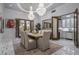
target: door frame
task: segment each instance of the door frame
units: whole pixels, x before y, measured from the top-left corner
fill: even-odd
[[[78,36],[78,18],[79,14],[78,16],[79,12],[78,14],[78,8],[76,8],[74,14],[74,23],[75,21],[74,27],[75,28],[74,33],[74,45],[77,47],[79,47]],[[75,20],[75,19],[76,19],[77,20]]]

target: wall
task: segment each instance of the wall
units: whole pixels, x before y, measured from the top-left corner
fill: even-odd
[[[0,3],[0,16],[3,16],[3,7],[4,7],[2,3]]]
[[[4,13],[4,18],[6,19],[11,18],[12,19],[19,18],[24,19],[28,19],[27,15],[29,14],[22,12],[10,9],[5,8]],[[34,25],[34,26],[39,22],[37,21],[41,18],[36,14],[35,13]]]
[[[51,12],[53,9],[46,13],[41,19],[43,20],[52,18],[52,16],[58,16],[69,13],[75,11],[76,8],[79,8],[79,3],[68,3],[70,4],[66,3],[68,4],[64,4],[54,9],[57,11],[55,13],[51,13]]]
[[[29,14],[26,13],[14,10],[5,8],[4,11],[4,18],[6,23],[7,19],[14,19],[15,21],[15,18],[28,19],[27,16]],[[40,17],[36,14],[35,15],[34,24],[34,28],[35,26],[38,22],[41,22],[39,21]],[[15,28],[11,30],[11,34],[12,32],[15,36]],[[5,33],[7,33],[9,29],[5,27],[5,31],[4,29]]]
[[[42,26],[42,22],[40,21],[47,19],[51,19],[53,15],[54,16],[58,16],[69,13],[73,11],[77,8],[79,8],[79,4],[75,3],[77,4],[69,3],[71,4],[66,3],[68,4],[64,4],[56,8],[55,7],[56,11],[55,13],[51,13],[52,10],[48,11],[44,16],[40,17],[36,14],[35,13],[36,18],[34,20],[34,27],[37,23],[41,23]],[[5,19],[10,18],[14,18],[12,19],[18,18],[22,18],[27,19],[27,13],[20,12],[15,10],[5,8],[4,15]]]
[[[20,12],[15,10],[5,8],[4,13],[4,17],[7,18],[12,18],[13,19],[18,18],[27,19],[27,13]]]
[[[68,13],[74,12],[77,7],[79,11],[79,3],[74,3],[74,4],[73,3],[70,3],[70,4],[67,3],[67,4],[65,4],[59,7],[55,8],[56,11],[55,13],[51,13],[52,10],[51,10],[44,15],[43,17],[41,17],[41,20],[50,19],[52,18],[52,16],[60,16]],[[78,42],[79,42],[79,31],[78,31]],[[79,25],[79,21],[78,21],[78,25]],[[78,26],[78,29],[79,29],[79,26]],[[78,19],[79,20],[79,19]]]
[[[43,16],[42,15],[41,20],[50,19],[52,19],[52,16],[60,16],[64,14],[70,13],[74,11],[75,11],[76,8],[79,8],[79,3],[68,3],[64,4],[56,8],[49,11]],[[51,12],[52,10],[56,10],[56,12],[52,13]],[[42,23],[41,24],[42,26]]]
[[[4,6],[1,2],[0,4],[0,18],[2,17],[2,19],[0,19],[0,31],[1,32],[4,30],[2,29],[1,29],[3,25],[2,25],[3,13],[4,8],[3,10]]]

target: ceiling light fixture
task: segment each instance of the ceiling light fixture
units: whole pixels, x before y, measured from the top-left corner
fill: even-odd
[[[37,14],[39,14],[39,16],[43,16],[46,12],[46,8],[45,8],[43,3],[40,3],[37,9],[36,10]]]
[[[35,16],[32,10],[32,6],[31,5],[30,10],[28,16],[29,21],[30,20],[32,20],[36,17]]]
[[[39,16],[43,16],[46,12],[48,7],[52,5],[53,4],[49,4],[49,5],[45,7],[44,4],[45,3],[39,3],[38,8],[37,7],[36,11],[31,10],[33,9],[31,5],[30,10],[31,11],[28,11],[22,8],[22,7],[18,2],[17,5],[23,12],[28,12],[29,14],[28,13],[28,18],[29,20],[33,20],[35,17],[34,12],[36,12]]]

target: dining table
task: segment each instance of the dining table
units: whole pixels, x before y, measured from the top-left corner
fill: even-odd
[[[39,38],[43,37],[43,34],[41,33],[30,33],[29,31],[28,35],[29,37],[34,39],[35,41],[36,39],[36,47],[38,47],[38,43],[37,43]]]
[[[35,38],[39,38],[43,36],[43,34],[37,33],[28,33],[28,35]]]

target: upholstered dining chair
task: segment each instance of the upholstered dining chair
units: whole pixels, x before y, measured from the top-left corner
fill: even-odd
[[[24,32],[24,46],[26,49],[27,50],[33,49],[36,48],[36,40],[32,39],[29,37],[28,36],[28,32]]]
[[[23,31],[24,32],[23,30],[20,31],[21,37],[21,44],[24,45],[24,39],[25,41],[24,35]]]
[[[43,51],[49,48],[49,42],[50,36],[50,32],[44,32],[43,35],[43,37],[38,39],[38,48],[42,50]]]

